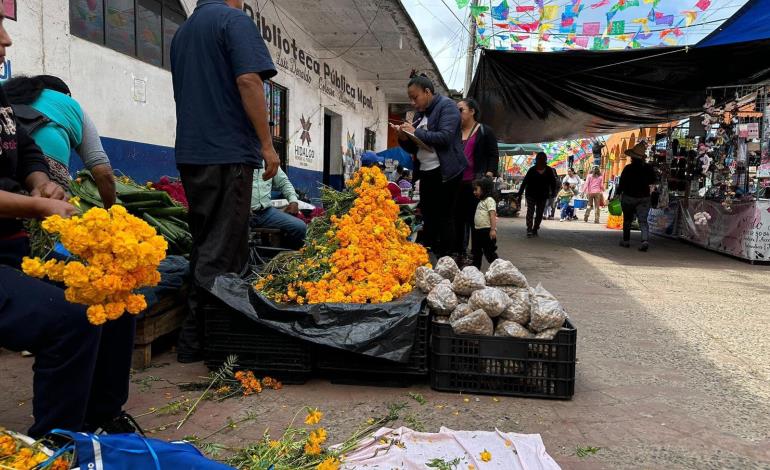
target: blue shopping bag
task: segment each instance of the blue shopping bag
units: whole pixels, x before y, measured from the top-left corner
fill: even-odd
[[[59,450],[50,460],[52,461],[64,452],[71,450],[74,445],[75,452],[77,469],[85,470],[152,470],[175,469],[206,470],[231,470],[231,467],[207,458],[193,445],[183,442],[169,442],[148,438],[135,434],[112,434],[98,435],[54,429],[51,433],[65,436],[74,440],[71,445]]]

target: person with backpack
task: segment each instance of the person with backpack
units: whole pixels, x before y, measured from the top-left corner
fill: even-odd
[[[29,76],[20,76],[12,78],[3,84],[3,88],[13,109],[19,123],[34,140],[43,153],[47,161],[52,180],[66,189],[72,179],[69,171],[71,154],[74,149],[93,177],[105,208],[111,207],[116,202],[115,180],[108,156],[104,150],[96,127],[77,101],[71,97],[70,89],[60,78],[48,75]]]

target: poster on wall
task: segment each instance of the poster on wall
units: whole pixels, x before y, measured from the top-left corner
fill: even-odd
[[[702,200],[690,201],[689,208],[682,208],[682,237],[689,241],[709,249],[753,261],[770,261],[770,201],[762,201],[739,203],[733,203],[730,211],[726,210],[719,202]]]
[[[8,19],[17,20],[17,15],[16,0],[3,0],[4,15]]]
[[[680,207],[681,203],[679,200],[672,200],[666,208],[654,208],[650,210],[648,218],[649,229],[651,233],[661,236],[670,237],[679,237],[678,231]]]

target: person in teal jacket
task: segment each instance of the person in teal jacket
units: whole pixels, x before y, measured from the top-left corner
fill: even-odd
[[[3,88],[19,119],[20,124],[25,127],[45,156],[49,167],[52,180],[67,188],[71,179],[69,169],[72,150],[76,151],[95,180],[105,207],[110,207],[115,201],[115,180],[109,160],[104,150],[96,127],[77,101],[72,98],[68,86],[58,77],[47,75],[39,75],[33,77],[21,76],[15,77],[3,84]]]

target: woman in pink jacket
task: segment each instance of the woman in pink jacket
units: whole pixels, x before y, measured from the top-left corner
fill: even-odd
[[[603,176],[600,171],[599,167],[594,167],[591,173],[586,180],[583,187],[583,192],[586,196],[588,200],[588,206],[585,212],[584,221],[588,222],[589,216],[592,208],[595,209],[595,213],[594,220],[596,224],[600,223],[601,208],[603,201],[603,197],[604,183]]]

